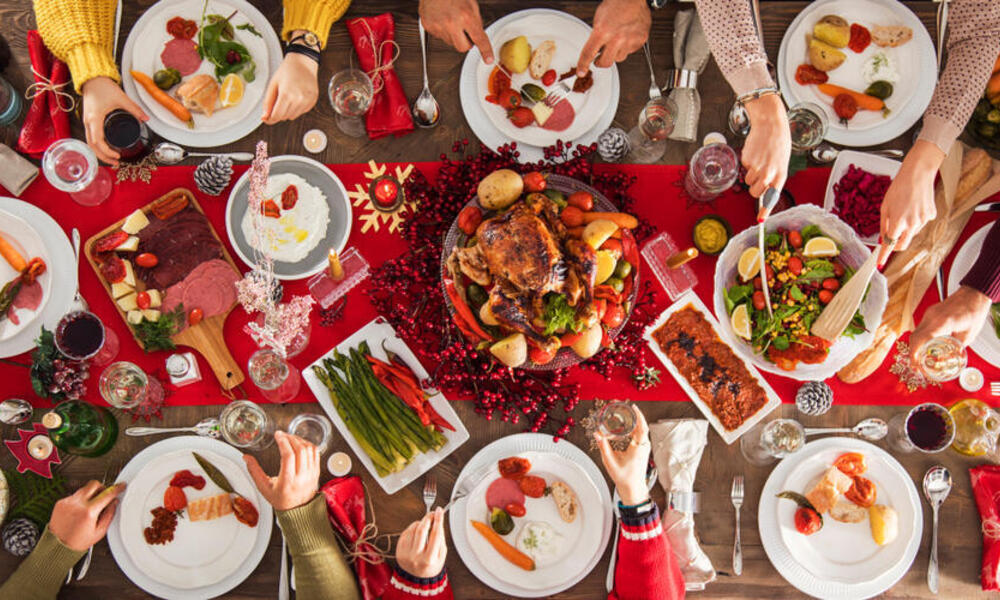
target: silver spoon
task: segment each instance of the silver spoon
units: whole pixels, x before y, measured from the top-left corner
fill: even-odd
[[[423,76],[423,89],[413,103],[412,114],[417,125],[424,128],[434,127],[438,122],[440,115],[440,108],[438,103],[430,91],[427,72],[425,30],[422,21],[418,20],[419,34],[422,54]]]
[[[200,436],[204,436],[217,439],[222,436],[219,427],[219,420],[213,416],[202,420],[192,427],[170,428],[148,427],[130,427],[125,430],[126,435],[133,436],[141,436],[175,432],[179,433],[184,432],[193,432]]]
[[[923,480],[923,488],[924,494],[932,508],[932,540],[927,578],[928,587],[933,594],[938,592],[939,569],[938,564],[938,522],[939,508],[947,497],[952,487],[952,478],[948,468],[937,464],[928,470]]]
[[[887,422],[879,418],[868,418],[861,421],[851,428],[804,428],[806,436],[818,434],[837,433],[852,433],[868,440],[878,440],[884,438],[888,432],[888,426]]]
[[[227,157],[235,161],[253,161],[254,155],[248,152],[213,153],[189,152],[180,146],[169,142],[160,142],[154,149],[154,155],[158,163],[165,165],[171,165],[179,163],[189,157],[203,157],[220,156]]]
[[[825,142],[815,148],[810,152],[810,156],[814,162],[824,164],[833,162],[842,151],[834,147],[830,144]],[[900,158],[904,156],[904,152],[897,149],[881,149],[867,151],[868,154],[892,158]]]

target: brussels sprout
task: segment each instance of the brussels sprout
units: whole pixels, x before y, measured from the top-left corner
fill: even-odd
[[[986,118],[989,123],[993,123],[995,124],[1000,123],[1000,109],[993,109],[988,113]]]
[[[993,108],[990,102],[986,98],[982,98],[978,103],[973,113],[973,117],[981,120],[986,118],[988,114]]]
[[[467,287],[467,293],[470,303],[477,309],[483,305],[488,299],[488,295],[484,288],[477,284],[473,283]]]
[[[173,68],[165,68],[155,72],[153,78],[155,84],[162,90],[168,90],[179,83],[181,80],[181,76],[178,70]]]
[[[880,99],[884,100],[891,96],[894,90],[892,83],[883,80],[879,80],[872,83],[865,91],[865,93]]]
[[[494,531],[500,535],[505,535],[513,531],[514,527],[514,523],[511,517],[503,510],[495,507],[492,511],[490,518],[490,524]]]
[[[547,188],[543,193],[555,204],[561,209],[566,207],[567,203],[566,198],[564,194],[558,190]]]
[[[980,123],[977,128],[977,132],[982,136],[988,138],[993,138],[997,136],[997,132],[998,130],[996,125],[989,123]]]
[[[545,90],[539,86],[531,83],[525,83],[521,89],[521,96],[526,100],[532,102],[538,102],[543,100],[546,96]]]

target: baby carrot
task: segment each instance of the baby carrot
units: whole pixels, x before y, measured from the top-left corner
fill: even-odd
[[[617,212],[585,212],[582,216],[583,223],[585,224],[602,219],[612,221],[619,227],[626,229],[633,229],[638,227],[638,221],[636,217],[627,213]]]
[[[0,234],[0,255],[19,273],[23,272],[27,265],[26,261],[20,253]]]
[[[481,533],[492,546],[506,559],[513,564],[525,570],[531,571],[535,569],[534,561],[529,557],[507,542],[491,529],[489,525],[479,521],[472,520],[471,523],[475,529]]]
[[[186,122],[189,128],[194,128],[194,123],[191,113],[179,102],[160,89],[149,76],[144,73],[133,70],[130,72],[134,80],[139,84],[159,103],[166,108],[175,116],[182,121]]]
[[[820,91],[828,96],[835,97],[841,94],[846,94],[854,98],[859,108],[872,111],[881,111],[886,109],[884,102],[880,99],[873,96],[828,83],[816,85]]]

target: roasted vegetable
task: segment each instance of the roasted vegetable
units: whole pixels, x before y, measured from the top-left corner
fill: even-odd
[[[865,94],[884,100],[891,96],[894,90],[892,83],[884,80],[872,82],[865,91]]]
[[[165,68],[155,72],[152,79],[158,88],[165,91],[180,83],[181,79],[181,76],[178,70],[173,68]]]
[[[495,507],[492,511],[490,518],[490,525],[494,531],[500,535],[506,535],[512,532],[514,528],[514,522],[508,513],[503,510]]]
[[[479,202],[483,207],[489,210],[497,210],[506,208],[515,202],[522,195],[524,184],[521,175],[511,169],[499,169],[484,177],[478,186],[477,191]]]

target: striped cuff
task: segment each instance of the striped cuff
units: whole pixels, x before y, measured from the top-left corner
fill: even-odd
[[[1000,254],[995,250],[1000,247],[1000,221],[995,221],[993,226],[989,230],[983,244],[983,250],[970,269],[961,281],[961,285],[970,287],[986,295],[993,303],[1000,302]]]
[[[632,541],[643,541],[653,539],[659,537],[663,532],[659,510],[654,502],[652,510],[639,515],[634,509],[621,509],[622,535],[625,539]]]
[[[281,37],[284,41],[289,41],[291,32],[298,30],[310,31],[316,34],[321,44],[321,48],[325,48],[331,25],[345,13],[350,4],[350,0],[284,0],[284,19]]]
[[[448,587],[448,581],[446,569],[442,569],[441,573],[432,578],[421,578],[413,575],[396,565],[391,580],[391,585],[400,590],[411,595],[419,597],[433,597],[443,593]]]

